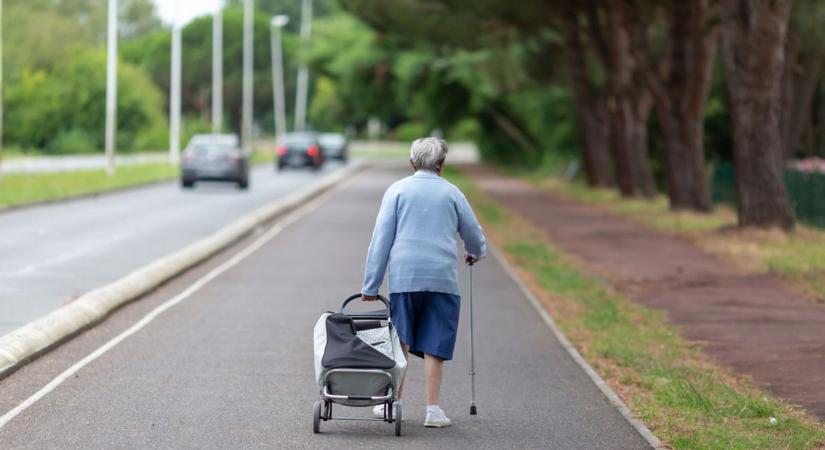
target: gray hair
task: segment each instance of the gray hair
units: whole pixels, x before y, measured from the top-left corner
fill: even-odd
[[[442,167],[448,152],[448,146],[446,141],[442,139],[434,137],[426,137],[415,140],[412,145],[410,155],[410,161],[416,170],[426,170],[436,172]]]

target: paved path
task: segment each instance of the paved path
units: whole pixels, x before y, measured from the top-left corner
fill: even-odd
[[[405,436],[396,438],[388,424],[352,422],[323,423],[321,436],[311,433],[311,406],[317,395],[312,366],[312,326],[322,312],[338,307],[341,298],[359,288],[365,253],[381,194],[390,183],[407,172],[399,169],[375,169],[362,173],[334,193],[321,206],[288,227],[265,246],[81,370],[0,429],[0,448],[325,448],[620,449],[646,448],[646,443],[616,411],[557,342],[515,284],[492,258],[481,263],[476,270],[477,357],[479,417],[467,416],[468,399],[466,322],[463,317],[455,360],[447,365],[442,405],[455,421],[452,428],[440,430],[423,429],[423,366],[418,358],[411,361],[405,405]],[[143,300],[128,305],[105,322],[32,363],[0,382],[0,415],[13,408],[81,358],[139,319],[156,305],[178,294],[209,269],[227,259],[225,254],[171,282]]]
[[[608,212],[565,199],[484,167],[468,167],[467,171],[478,181],[481,187],[499,201],[523,215],[546,232],[556,245],[579,257],[610,278],[635,301],[666,311],[670,320],[679,325],[685,337],[704,344],[708,353],[718,361],[752,377],[759,384],[785,399],[801,405],[821,418],[825,418],[825,339],[825,308],[795,294],[770,275],[745,274],[717,258],[702,251],[684,239],[664,234],[628,221]]]
[[[297,171],[274,172],[271,164],[252,169],[250,189],[246,191],[236,189],[234,184],[198,184],[194,190],[181,190],[176,181],[89,198],[8,211],[0,213],[0,335],[42,316],[79,295],[113,281],[154,260],[211,233],[245,213],[291,191],[298,189],[341,166],[329,163],[323,172]]]

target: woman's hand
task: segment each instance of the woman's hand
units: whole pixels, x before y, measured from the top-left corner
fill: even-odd
[[[370,295],[362,294],[362,300],[365,301],[375,301],[378,299],[376,295]]]

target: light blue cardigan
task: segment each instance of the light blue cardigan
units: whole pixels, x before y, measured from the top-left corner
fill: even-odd
[[[459,295],[458,276],[457,234],[461,236],[467,253],[478,259],[485,257],[486,245],[482,230],[465,197],[459,189],[435,173],[419,170],[413,175],[398,181],[389,187],[383,197],[368,252],[362,294],[377,295],[389,264],[389,293],[428,291]]]

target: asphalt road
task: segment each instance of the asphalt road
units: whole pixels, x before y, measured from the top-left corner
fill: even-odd
[[[256,167],[251,172],[251,185],[248,191],[239,190],[231,183],[199,183],[194,190],[184,190],[172,182],[89,198],[9,211],[0,213],[0,336],[46,314],[79,295],[113,281],[142,266],[213,232],[241,215],[307,184],[329,172],[341,168],[340,164],[330,163],[321,172],[301,171],[275,172],[271,165]]]
[[[351,422],[323,422],[320,436],[311,433],[311,407],[318,394],[313,375],[312,328],[321,312],[337,308],[341,298],[359,289],[366,250],[382,191],[406,172],[397,166],[366,170],[330,194],[320,206],[304,215],[246,258],[67,379],[0,429],[0,448],[451,448],[636,449],[648,445],[614,409],[551,334],[518,288],[493,258],[475,267],[478,416],[469,416],[467,317],[463,314],[455,361],[447,363],[442,406],[455,422],[453,428],[424,429],[423,368],[420,359],[411,360],[405,392],[405,437],[394,437],[390,424]],[[253,237],[171,282],[144,299],[126,306],[106,321],[32,363],[0,382],[0,416],[14,408],[65,370],[144,316],[150,309],[174,297],[248,243]],[[351,409],[350,414],[367,414],[366,409]]]

